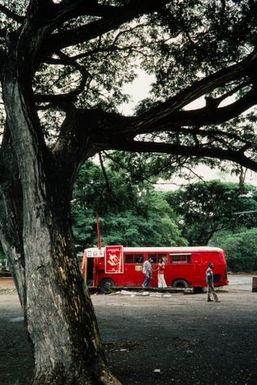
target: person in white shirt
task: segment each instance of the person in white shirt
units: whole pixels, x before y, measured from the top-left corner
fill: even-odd
[[[165,260],[162,258],[160,258],[158,265],[158,288],[166,288],[167,286],[164,275],[165,269]]]

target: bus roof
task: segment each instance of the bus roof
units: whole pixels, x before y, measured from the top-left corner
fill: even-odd
[[[204,252],[204,251],[208,252],[213,251],[223,251],[222,249],[214,247],[202,246],[191,246],[193,247],[187,246],[189,247],[124,247],[124,251],[130,252],[134,251],[149,252],[195,252],[199,251]]]
[[[150,252],[155,253],[153,252],[160,253],[172,253],[177,252],[182,253],[203,252],[222,252],[224,251],[220,248],[216,247],[202,246],[188,246],[184,247],[185,246],[181,247],[123,247],[123,251],[126,252],[134,252],[141,253]],[[99,253],[99,249],[97,248],[88,248],[84,250],[93,252],[93,254]],[[101,249],[101,254],[103,254],[105,249],[103,246]],[[113,245],[107,245],[110,247]],[[116,246],[118,245],[114,245],[114,247]]]

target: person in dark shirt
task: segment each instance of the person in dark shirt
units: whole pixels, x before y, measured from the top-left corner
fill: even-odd
[[[214,289],[214,284],[213,267],[213,263],[209,263],[208,267],[206,271],[206,275],[207,293],[207,302],[208,302],[212,301],[211,296],[212,295],[214,299],[215,302],[220,302],[216,293]]]
[[[145,277],[144,281],[142,285],[142,286],[146,288],[149,287],[151,278],[152,278],[152,269],[151,262],[152,264],[152,260],[149,256],[148,260],[145,260],[143,264],[143,273]]]

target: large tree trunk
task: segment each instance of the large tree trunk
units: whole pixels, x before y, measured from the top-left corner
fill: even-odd
[[[17,213],[12,206],[13,199],[10,195],[12,188],[11,182],[2,192],[4,199],[4,212],[8,225],[2,239],[7,253],[12,242],[11,229],[15,221],[19,235],[15,241],[9,255],[12,264],[21,255],[22,264],[16,266],[14,272],[24,312],[28,335],[33,347],[35,367],[32,385],[55,385],[120,384],[108,370],[96,320],[90,297],[81,277],[72,244],[69,215],[70,180],[60,173],[62,169],[48,151],[43,139],[30,94],[23,82],[26,77],[24,70],[25,66],[10,64],[4,80],[4,98],[7,116],[7,121],[11,134],[13,148],[19,170],[20,209]]]

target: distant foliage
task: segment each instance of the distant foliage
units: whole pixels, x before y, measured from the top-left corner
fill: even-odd
[[[77,246],[81,249],[92,246],[97,245],[96,215],[99,216],[101,235],[103,245],[112,244],[121,244],[125,246],[162,246],[183,245],[187,244],[186,240],[182,237],[181,232],[176,223],[176,216],[166,200],[163,194],[156,192],[150,182],[137,182],[130,178],[128,171],[118,170],[107,168],[104,176],[99,166],[91,162],[87,162],[81,168],[74,190],[72,205],[72,209],[73,231]]]
[[[257,228],[254,228],[237,233],[221,232],[217,233],[213,238],[210,243],[211,246],[216,246],[220,247],[224,249],[226,254],[228,265],[228,269],[234,272],[250,272],[257,271]]]
[[[235,183],[225,183],[218,181],[212,181],[210,182],[202,182],[188,185],[187,187],[179,189],[174,192],[167,193],[167,200],[176,213],[180,218],[179,224],[184,237],[188,240],[189,244],[206,245],[216,232],[222,230],[230,230],[233,232],[240,232],[240,228],[250,228],[257,227],[257,200],[256,187],[247,185],[246,184],[244,194],[242,194],[239,185]]]

